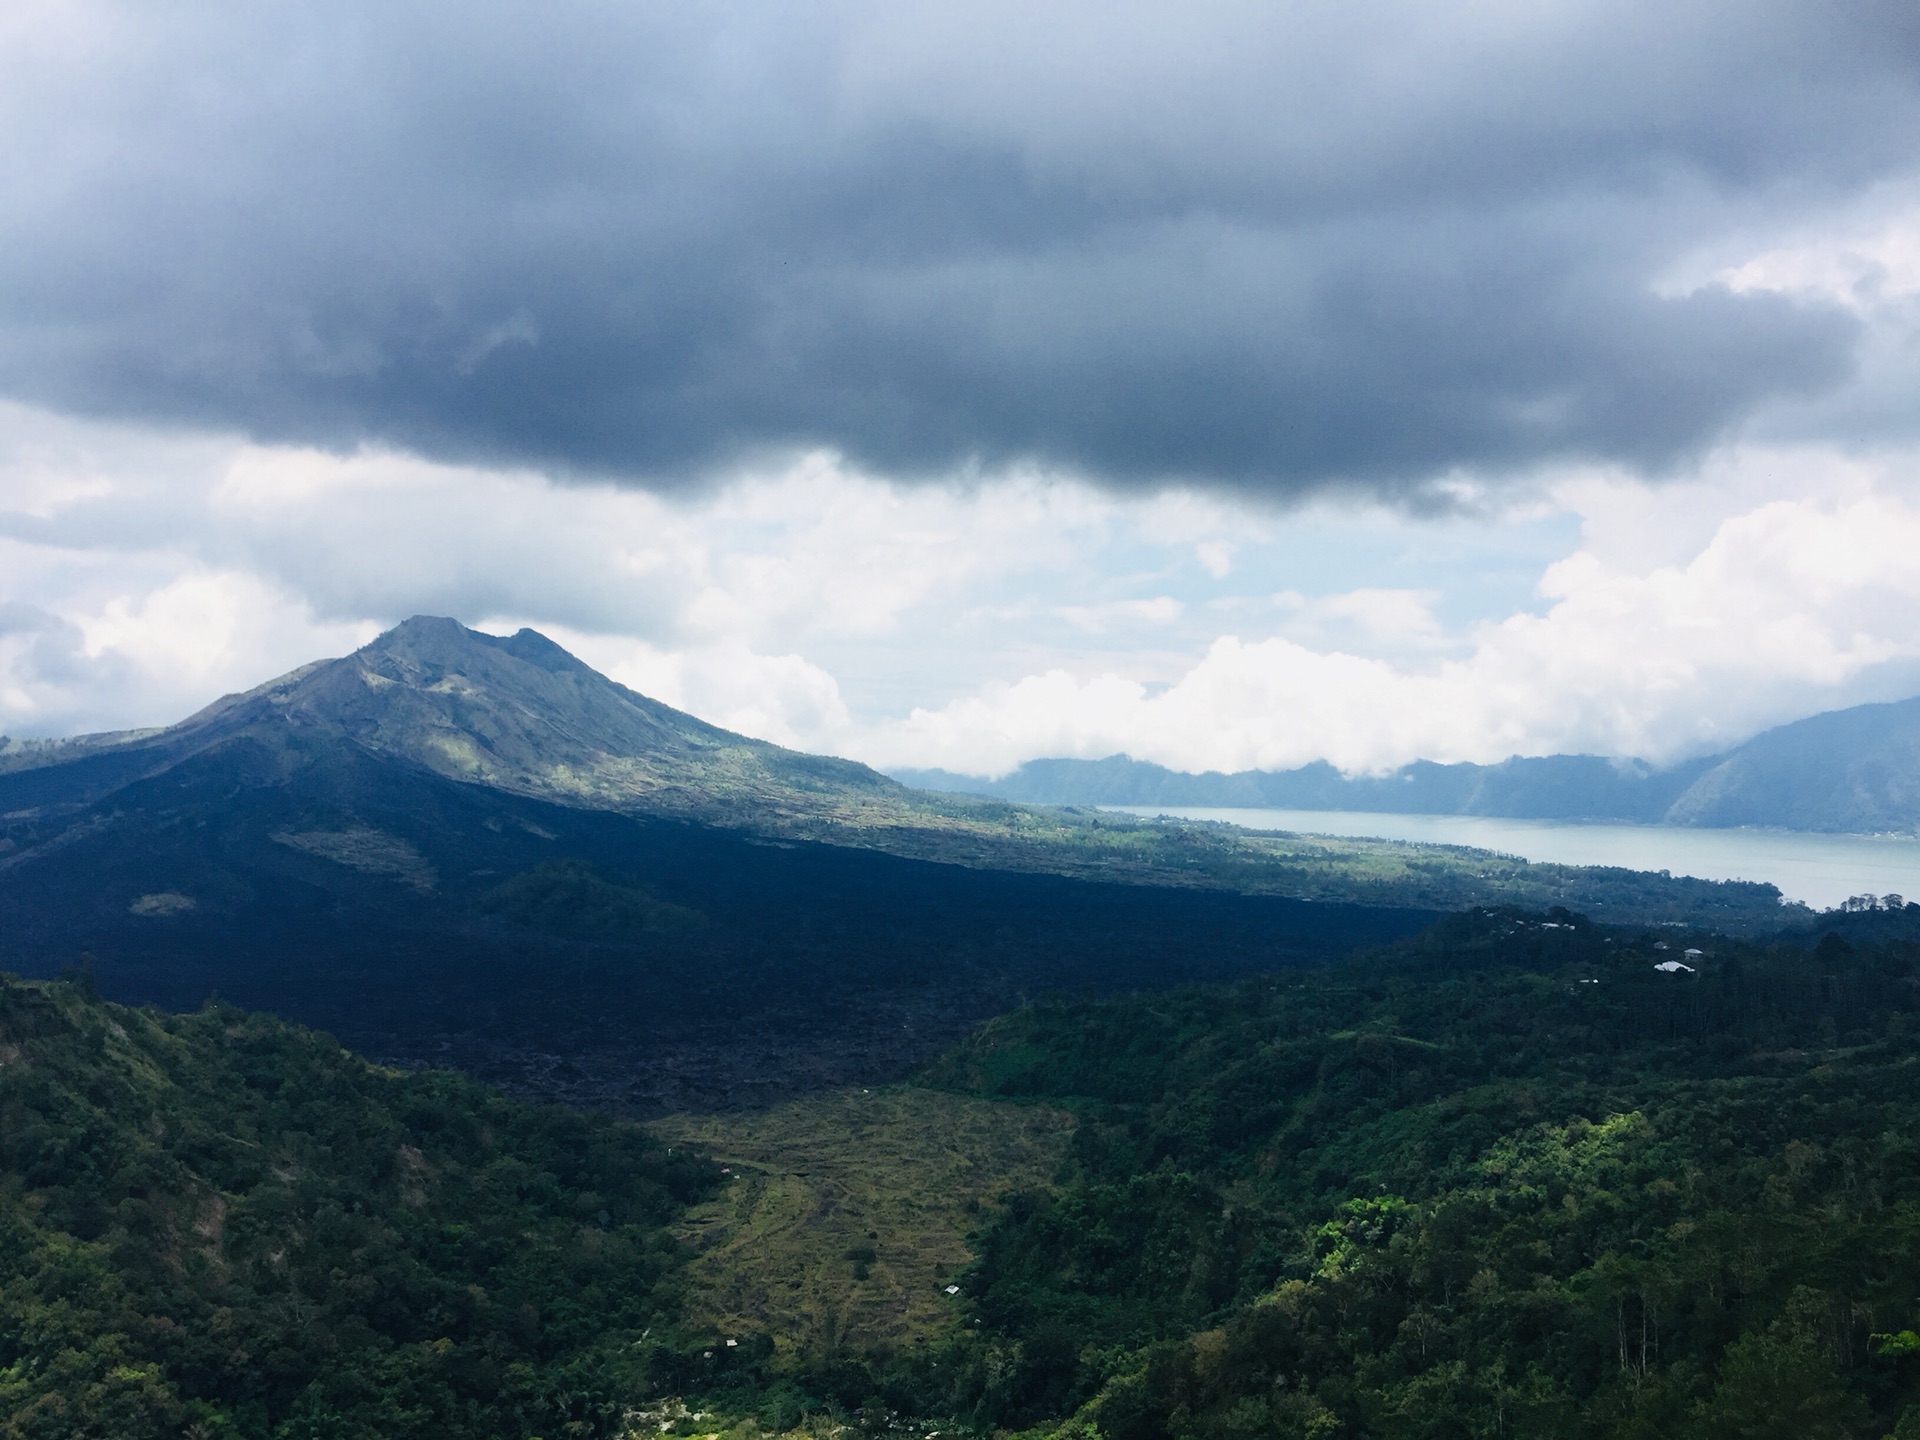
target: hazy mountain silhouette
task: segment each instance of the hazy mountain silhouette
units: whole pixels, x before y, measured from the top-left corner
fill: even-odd
[[[1767,731],[1711,763],[1665,813],[1667,823],[1704,826],[1771,825],[1810,830],[1867,832],[1913,832],[1920,829],[1920,697],[1895,703],[1866,705],[1824,714]]]
[[[895,777],[913,786],[1038,804],[1311,809],[1641,823],[1707,827],[1756,826],[1823,832],[1920,832],[1920,698],[1830,712],[1764,732],[1730,751],[1665,767],[1585,755],[1514,757],[1495,765],[1416,763],[1386,775],[1349,777],[1323,762],[1288,771],[1188,774],[1120,755],[1101,760],[1042,759],[1028,762],[1007,776],[991,780],[937,770],[895,770]]]

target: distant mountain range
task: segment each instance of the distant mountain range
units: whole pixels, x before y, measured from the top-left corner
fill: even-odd
[[[1820,832],[1909,833],[1920,831],[1920,698],[1826,713],[1764,732],[1732,750],[1663,768],[1584,755],[1512,758],[1496,765],[1416,763],[1381,777],[1348,777],[1324,762],[1286,771],[1183,773],[1121,755],[1099,760],[1046,759],[1031,761],[997,780],[936,770],[895,769],[893,777],[916,787],[1038,804],[1090,806],[1240,807],[1456,815],[1717,827],[1757,826]]]

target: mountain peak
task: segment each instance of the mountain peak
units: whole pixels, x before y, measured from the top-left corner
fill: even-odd
[[[471,629],[451,617],[415,615],[382,633],[353,653],[360,657],[395,657],[405,662],[435,668],[470,663],[476,656],[511,648],[521,636],[530,636],[538,645],[567,653],[538,632],[523,630],[510,639]]]
[[[854,761],[801,754],[712,725],[618,684],[532,628],[501,637],[470,629],[451,617],[412,616],[345,657],[311,663],[250,691],[223,698],[176,725],[163,730],[0,748],[0,774],[46,769],[97,756],[90,781],[65,785],[73,800],[91,800],[135,778],[156,775],[191,757],[236,744],[261,746],[272,771],[326,763],[329,752],[345,746],[461,781],[573,806],[719,817],[757,825],[781,814],[863,812],[877,799],[896,809],[906,791],[897,783]]]
[[[512,656],[551,671],[576,670],[592,673],[591,668],[550,638],[532,628],[523,628],[510,636],[494,642]]]
[[[486,667],[491,659],[502,654],[552,674],[569,673],[613,684],[552,639],[531,628],[523,628],[506,638],[469,628],[449,617],[416,615],[376,637],[355,654],[364,657],[391,657],[404,665],[425,671],[459,670],[463,667]]]
[[[364,648],[369,648],[415,642],[424,638],[443,638],[449,640],[470,642],[485,638],[494,638],[470,629],[451,617],[417,614],[401,622],[378,636]]]
[[[801,754],[720,728],[620,685],[532,628],[501,637],[470,629],[451,617],[412,616],[342,659],[314,662],[244,694],[228,696],[165,731],[14,748],[0,757],[0,772],[38,768],[108,749],[126,756],[101,775],[101,787],[160,772],[190,756],[232,744],[263,744],[279,767],[323,763],[329,747],[348,746],[458,780],[574,806],[711,815],[763,810],[816,811],[905,794],[899,784],[856,762]]]

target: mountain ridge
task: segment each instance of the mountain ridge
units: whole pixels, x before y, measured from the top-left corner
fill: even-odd
[[[940,770],[894,769],[893,778],[924,788],[1037,804],[1299,809],[1658,824],[1699,828],[1754,826],[1829,833],[1920,833],[1920,697],[1826,712],[1762,732],[1732,749],[1662,767],[1592,755],[1514,756],[1496,764],[1416,762],[1383,776],[1346,776],[1324,761],[1288,771],[1182,772],[1119,754],[1098,760],[1038,759],[996,780]]]

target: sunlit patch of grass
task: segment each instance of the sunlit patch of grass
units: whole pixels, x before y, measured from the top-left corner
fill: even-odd
[[[910,1343],[956,1323],[959,1307],[945,1289],[971,1258],[967,1240],[1006,1193],[1047,1187],[1063,1155],[1074,1121],[1056,1109],[984,1100],[907,1086],[827,1092],[753,1114],[666,1117],[650,1127],[668,1143],[698,1145],[732,1168],[732,1182],[720,1197],[689,1212],[678,1231],[695,1250],[689,1323],[723,1338],[768,1334],[778,1354],[812,1356]]]

